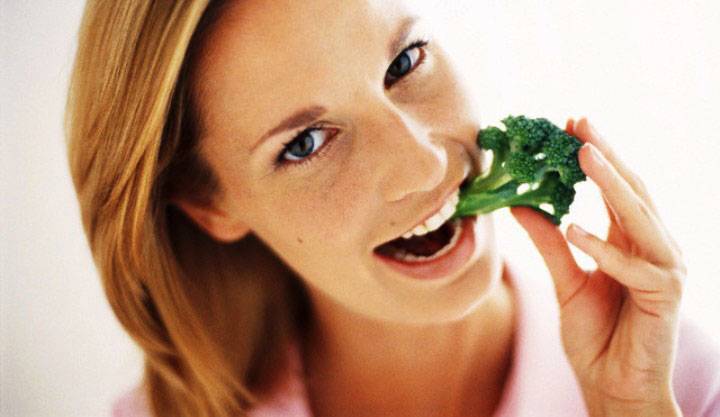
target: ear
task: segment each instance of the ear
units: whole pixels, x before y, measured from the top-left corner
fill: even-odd
[[[230,243],[239,240],[245,236],[251,230],[242,222],[233,218],[226,212],[216,207],[205,205],[201,205],[197,203],[185,200],[173,200],[172,203],[178,207],[187,216],[210,236],[217,241],[224,243]]]

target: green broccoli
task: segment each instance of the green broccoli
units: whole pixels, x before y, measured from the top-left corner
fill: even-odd
[[[486,175],[472,179],[461,188],[459,201],[454,218],[487,213],[503,207],[518,206],[528,206],[547,216],[552,223],[559,225],[563,216],[568,213],[575,196],[574,184],[583,181],[587,178],[579,166],[578,151],[582,144],[579,140],[565,132],[545,118],[529,119],[524,116],[509,116],[501,121],[505,126],[505,131],[493,126],[480,130],[477,139],[478,146],[492,152],[493,158],[492,165]]]

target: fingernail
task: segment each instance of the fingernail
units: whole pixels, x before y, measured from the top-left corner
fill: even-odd
[[[570,230],[569,229],[570,234],[575,236],[576,237],[580,238],[585,239],[589,238],[590,234],[582,228],[574,223],[569,226]]]
[[[588,126],[591,134],[595,137],[599,137],[599,135],[598,131],[597,131],[592,123],[588,122]]]
[[[604,158],[598,149],[593,145],[589,143],[587,145],[590,149],[591,156],[594,162],[598,165],[604,165]]]

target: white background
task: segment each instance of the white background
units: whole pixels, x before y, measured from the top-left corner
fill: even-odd
[[[541,1],[457,0],[450,2],[413,0],[427,9],[480,105],[483,126],[496,123],[509,113],[548,118],[563,126],[567,117],[587,116],[647,184],[666,224],[683,249],[690,274],[682,308],[683,314],[700,324],[713,339],[720,342],[720,269],[718,265],[720,229],[717,210],[720,169],[720,50],[720,3],[715,1]],[[81,228],[77,205],[68,172],[61,121],[76,33],[83,5],[81,1],[2,1],[0,88],[0,182],[2,353],[0,414],[9,417],[108,416],[111,400],[138,381],[141,374],[139,353],[117,323],[105,300]],[[505,210],[497,218],[502,248],[512,259],[525,259],[530,270],[545,271],[540,257],[518,225]],[[569,219],[602,236],[608,223],[596,186],[586,182],[580,188]],[[591,260],[576,252],[584,266],[593,266]]]

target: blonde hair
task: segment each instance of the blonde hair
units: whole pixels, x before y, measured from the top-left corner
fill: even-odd
[[[192,69],[204,36],[221,12],[222,2],[203,0],[151,1],[135,0],[111,1],[91,0],[86,5],[79,33],[77,52],[68,95],[66,123],[70,169],[80,204],[84,228],[110,304],[121,324],[144,352],[145,364],[143,383],[154,416],[237,416],[252,408],[284,364],[286,346],[307,321],[306,292],[286,266],[253,234],[233,244],[220,244],[199,230],[171,203],[174,198],[187,198],[206,205],[223,192],[215,176],[198,152],[198,135],[202,128],[192,94]]]

